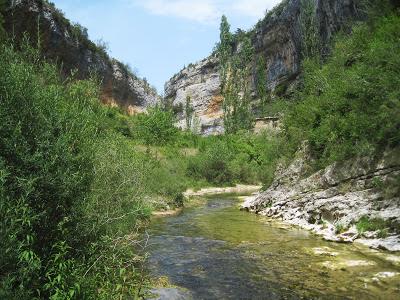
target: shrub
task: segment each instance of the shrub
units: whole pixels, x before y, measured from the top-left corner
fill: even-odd
[[[222,141],[215,141],[204,151],[197,156],[189,159],[188,166],[188,175],[197,178],[205,178],[209,183],[222,184],[229,184],[233,183],[233,175],[232,171],[229,167],[229,163],[232,158],[232,153],[227,144]]]
[[[159,107],[149,109],[147,114],[141,114],[137,116],[134,121],[134,130],[136,137],[143,141],[147,145],[165,145],[172,142],[176,139],[178,130],[174,127],[175,119],[173,113],[169,111],[164,111]]]
[[[65,87],[61,85],[55,68],[45,63],[37,63],[39,54],[30,48],[18,55],[10,46],[1,45],[0,87],[1,91],[0,112],[0,155],[3,167],[3,195],[1,208],[2,232],[2,253],[9,253],[3,259],[0,279],[6,290],[16,285],[22,296],[30,298],[37,294],[37,290],[50,297],[58,292],[48,286],[53,278],[54,258],[63,243],[63,251],[73,245],[85,248],[86,240],[72,229],[82,216],[74,209],[85,199],[93,176],[91,154],[97,126],[96,118],[97,86],[91,82],[70,82]],[[66,291],[74,287],[65,284]]]
[[[378,19],[373,26],[365,24],[354,27],[352,36],[342,36],[337,39],[332,55],[324,66],[307,59],[304,64],[304,89],[296,96],[303,100],[297,103],[285,117],[284,124],[289,149],[294,152],[302,140],[309,140],[315,157],[319,159],[317,167],[322,167],[334,161],[347,159],[355,155],[369,155],[382,151],[386,146],[393,147],[400,144],[400,91],[398,87],[400,83],[400,69],[396,66],[400,65],[400,47],[398,41],[400,34],[400,18],[397,14]]]
[[[367,231],[378,231],[383,233],[386,232],[387,228],[390,227],[390,223],[382,219],[376,218],[368,218],[366,215],[359,220],[356,224],[357,231],[361,234]]]
[[[198,155],[188,158],[187,175],[198,180],[204,179],[211,184],[223,185],[239,183],[257,184],[261,182],[267,187],[272,181],[276,166],[281,156],[280,139],[267,134],[257,135],[242,132],[234,135],[227,135],[219,137],[211,137],[203,138],[198,141],[200,153]]]
[[[31,299],[116,298],[137,293],[137,272],[134,266],[138,260],[132,245],[139,221],[147,217],[150,212],[142,202],[141,188],[145,174],[141,161],[133,154],[129,143],[111,128],[104,127],[107,112],[99,105],[97,82],[91,81],[61,81],[55,67],[40,60],[38,52],[26,46],[19,54],[9,45],[0,45],[0,180],[0,265],[0,299]]]
[[[154,196],[158,195],[163,197],[165,202],[169,205],[175,207],[181,207],[183,204],[183,193],[187,187],[187,181],[185,176],[186,164],[182,157],[177,154],[174,158],[170,157],[164,160],[160,161],[154,158],[150,157],[146,165],[146,169],[148,170],[148,175],[146,179],[149,193]]]

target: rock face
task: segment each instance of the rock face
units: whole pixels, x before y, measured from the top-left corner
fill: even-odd
[[[190,101],[199,122],[201,133],[206,135],[223,133],[223,120],[222,103],[223,99],[221,95],[220,86],[219,69],[218,60],[215,56],[211,56],[196,64],[189,66],[178,73],[165,84],[165,98],[170,101],[176,107],[185,107],[188,97],[190,97]],[[179,125],[182,129],[186,129],[185,116],[185,111],[181,110],[178,116],[180,120]]]
[[[310,176],[306,176],[309,169],[308,164],[311,158],[307,155],[307,151],[303,149],[289,167],[282,171],[278,170],[275,180],[269,189],[255,196],[248,198],[242,206],[243,209],[270,217],[279,218],[290,223],[313,231],[324,236],[325,239],[336,241],[351,242],[357,240],[374,248],[381,248],[393,251],[400,251],[400,239],[399,232],[389,230],[387,238],[378,238],[377,232],[368,232],[360,235],[357,231],[355,225],[362,217],[390,221],[394,228],[399,228],[400,222],[400,202],[398,181],[400,177],[400,149],[388,151],[379,160],[368,157],[340,163],[336,163]]]
[[[289,92],[295,84],[300,71],[302,47],[302,33],[300,19],[301,0],[285,0],[256,25],[254,29],[250,32],[255,50],[255,55],[253,65],[253,74],[251,81],[253,88],[255,101],[257,97],[254,86],[257,81],[256,74],[256,66],[260,57],[265,58],[266,65],[267,82],[263,82],[269,89],[279,94]],[[196,113],[200,118],[203,133],[206,134],[223,132],[222,113],[222,99],[220,89],[218,61],[215,56],[211,56],[199,62],[184,69],[167,82],[165,86],[165,92],[166,98],[171,100],[175,106],[185,101],[187,96],[190,96]],[[324,53],[326,53],[333,36],[337,32],[350,20],[361,17],[358,12],[356,0],[315,0],[316,8],[317,27]],[[183,120],[183,114],[181,114],[181,120]]]
[[[72,71],[76,70],[76,79],[88,79],[94,73],[101,79],[102,85],[101,97],[103,102],[114,106],[118,106],[131,113],[140,112],[160,101],[156,91],[150,87],[148,83],[134,75],[127,66],[114,59],[110,58],[102,47],[96,45],[88,39],[86,29],[78,25],[71,24],[56,7],[43,0],[15,0],[7,9],[5,15],[5,27],[8,32],[18,42],[22,41],[25,33],[30,37],[30,41],[36,46],[38,38],[38,30],[40,34],[40,45],[42,53],[46,58],[58,63],[62,68],[64,75],[70,75]]]

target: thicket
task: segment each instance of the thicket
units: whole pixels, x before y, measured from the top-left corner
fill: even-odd
[[[236,134],[225,135],[218,137],[211,137],[203,139],[199,142],[199,154],[188,159],[187,174],[191,177],[200,180],[205,180],[208,184],[219,185],[230,185],[238,183],[247,183],[249,184],[262,183],[267,186],[272,182],[275,169],[276,162],[279,157],[280,140],[266,133],[261,135],[254,135],[243,131]]]
[[[41,60],[39,53],[25,44],[18,52],[8,42],[0,45],[0,253],[0,299],[111,299],[138,295],[143,279],[141,272],[142,257],[135,247],[140,244],[139,231],[150,214],[151,204],[146,199],[167,185],[169,190],[164,193],[172,194],[169,182],[161,181],[151,185],[147,183],[157,170],[147,155],[133,151],[135,144],[125,135],[129,129],[120,125],[130,123],[118,113],[99,104],[99,84],[94,80],[79,81],[72,78],[61,80],[56,67]]]
[[[140,140],[147,145],[158,145],[162,146],[169,143],[173,143],[176,138],[178,133],[178,129],[174,126],[175,118],[173,112],[168,110],[166,111],[161,108],[161,107],[157,106],[149,109],[148,113],[144,114],[137,115],[134,119],[134,136]]]
[[[284,130],[289,149],[293,152],[303,140],[309,140],[314,156],[318,159],[318,167],[322,167],[332,162],[347,159],[356,155],[373,155],[382,151],[387,147],[394,147],[400,144],[400,71],[399,67],[400,63],[400,16],[392,11],[388,14],[354,26],[351,35],[339,35],[335,42],[332,54],[322,66],[318,60],[312,59],[306,59],[303,64],[304,70],[304,87],[295,95],[296,103],[287,114],[284,121]]]

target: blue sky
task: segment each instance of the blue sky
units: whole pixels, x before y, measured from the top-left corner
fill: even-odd
[[[130,65],[133,69],[137,70],[140,77],[144,77],[162,93],[165,82],[184,66],[197,61],[209,55],[219,38],[219,21],[222,14],[226,14],[233,30],[237,28],[250,29],[264,14],[265,10],[274,7],[281,0],[113,0],[52,0],[65,14],[67,18],[88,28],[90,39],[95,40],[101,39],[108,43],[110,55],[121,61]]]

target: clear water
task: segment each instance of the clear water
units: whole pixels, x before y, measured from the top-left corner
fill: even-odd
[[[194,299],[400,299],[400,259],[400,255],[374,251],[362,246],[326,242],[306,231],[292,228],[260,216],[239,211],[238,207],[239,199],[234,197],[214,197],[206,200],[202,203],[185,209],[177,216],[154,219],[151,228],[149,269],[152,277],[168,277],[171,284],[188,290]],[[399,273],[393,277],[374,279],[379,272]]]

